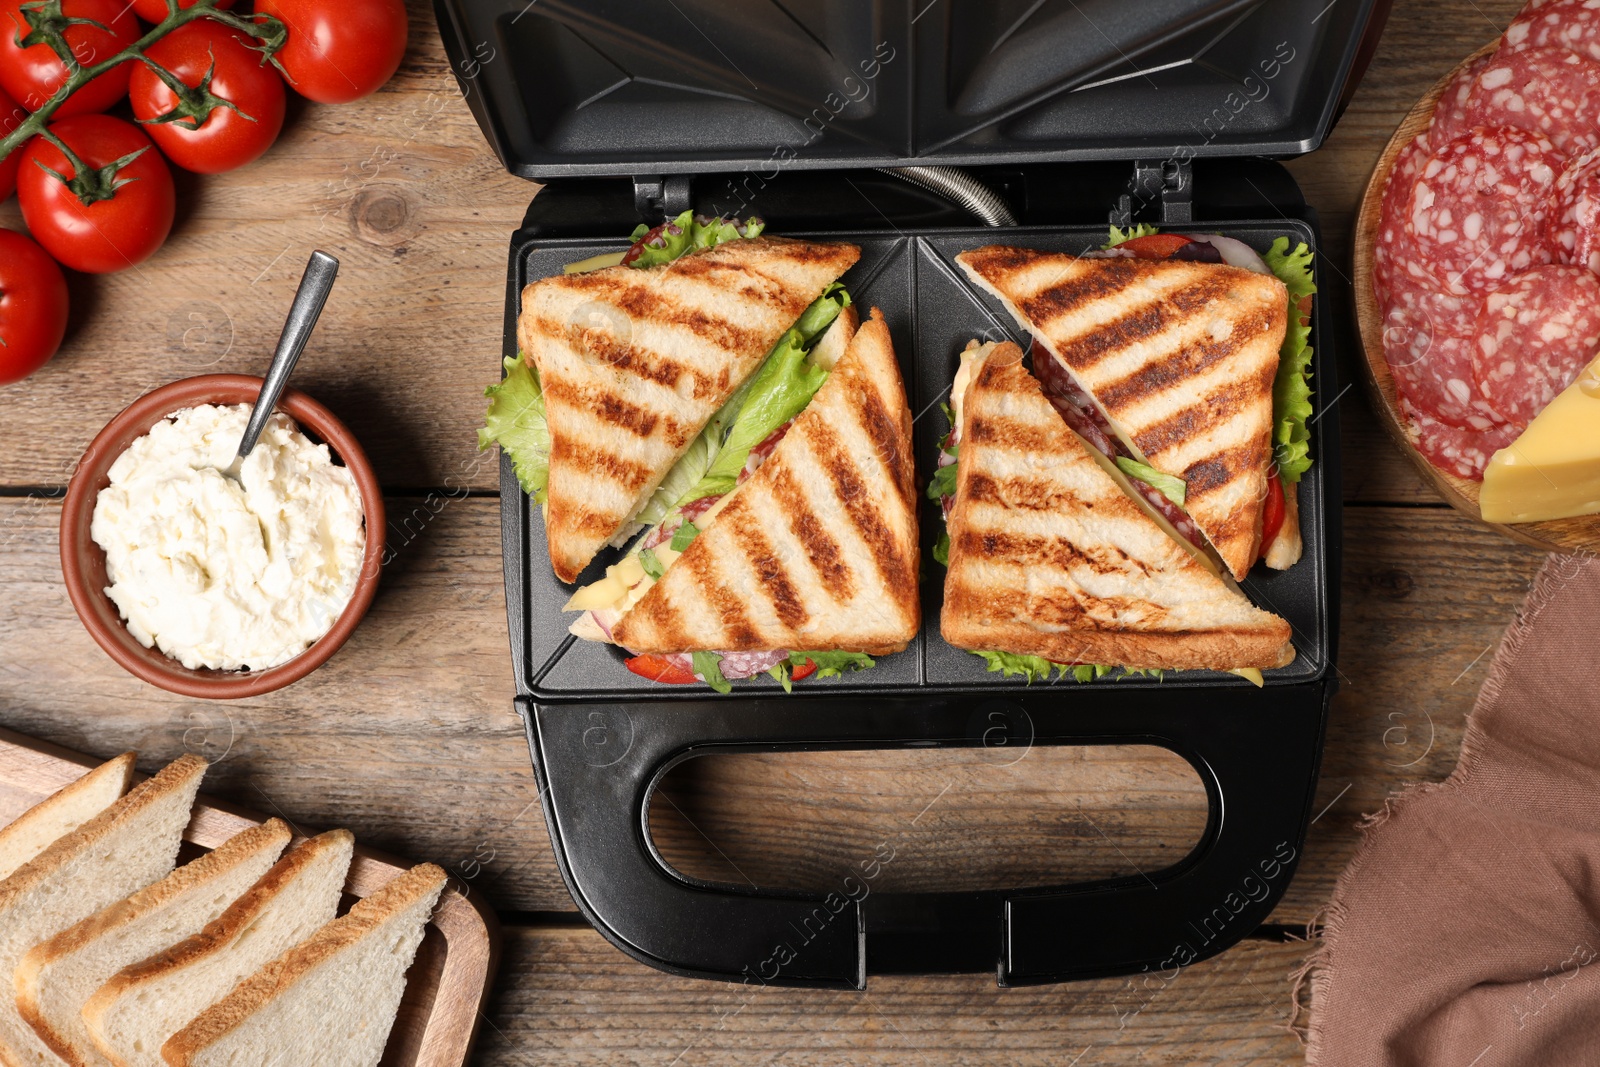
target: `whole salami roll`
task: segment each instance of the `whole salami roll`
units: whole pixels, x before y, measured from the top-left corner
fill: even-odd
[[[1509,424],[1482,431],[1452,426],[1420,410],[1402,395],[1399,404],[1411,442],[1435,467],[1468,479],[1480,481],[1493,453],[1511,444],[1523,429]]]
[[[1571,161],[1558,179],[1556,190],[1556,207],[1550,233],[1558,263],[1580,265],[1600,275],[1600,148]]]
[[[1525,426],[1580,374],[1600,346],[1600,278],[1583,267],[1550,265],[1523,273],[1486,297],[1476,322],[1472,370],[1480,394],[1511,423]]]
[[[1473,374],[1473,356],[1481,299],[1445,294],[1401,276],[1393,282],[1390,301],[1385,310],[1383,341],[1384,354],[1399,391],[1413,405],[1443,423],[1480,432],[1505,423],[1506,419],[1478,392]]]
[[[1479,75],[1495,56],[1486,54],[1461,68],[1439,97],[1428,130],[1428,138],[1434,143],[1443,144],[1467,132],[1471,127],[1486,123],[1470,120],[1467,104]]]
[[[1478,127],[1436,149],[1415,184],[1409,207],[1409,231],[1422,265],[1444,291],[1458,296],[1485,292],[1524,270],[1553,262],[1554,254],[1546,230],[1554,205],[1552,192],[1566,158],[1546,139],[1529,131],[1504,126]]]
[[[1500,48],[1478,75],[1462,108],[1462,121],[1469,126],[1510,126],[1541,134],[1564,154],[1580,154],[1600,144],[1600,63],[1563,47]]]
[[[1546,0],[1527,5],[1505,32],[1502,41],[1502,49],[1558,46],[1600,62],[1600,9],[1590,0]]]

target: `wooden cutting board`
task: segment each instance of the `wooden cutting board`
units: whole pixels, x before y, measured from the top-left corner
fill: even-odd
[[[1359,365],[1374,408],[1384,429],[1446,501],[1462,513],[1482,523],[1479,499],[1482,484],[1438,469],[1412,445],[1399,409],[1396,388],[1383,352],[1383,317],[1372,288],[1373,252],[1377,238],[1385,182],[1400,151],[1429,126],[1436,102],[1461,69],[1498,48],[1498,37],[1477,50],[1441,78],[1414,106],[1389,140],[1370,176],[1357,214],[1353,246],[1354,301],[1365,358]],[[1518,541],[1544,550],[1564,553],[1600,551],[1600,517],[1590,515],[1542,522],[1484,525]]]
[[[496,916],[484,901],[461,894],[453,885],[445,888],[408,977],[404,998],[382,1062],[383,1067],[462,1067],[470,1055],[481,1012],[498,959],[500,930]],[[0,828],[98,763],[96,759],[0,729]],[[267,817],[200,796],[184,841],[203,850],[213,848],[247,827],[263,823]],[[366,897],[411,866],[408,862],[357,845],[345,889],[354,897]],[[294,825],[296,843],[315,831]]]

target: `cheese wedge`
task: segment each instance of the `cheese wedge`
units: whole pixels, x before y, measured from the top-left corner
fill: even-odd
[[[1485,472],[1480,501],[1482,519],[1496,523],[1521,523],[1600,513],[1600,358],[1596,359],[1536,418],[1513,444],[1496,452]]]

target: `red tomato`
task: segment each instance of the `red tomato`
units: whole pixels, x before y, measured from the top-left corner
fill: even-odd
[[[1263,515],[1263,527],[1261,543],[1261,553],[1263,557],[1283,527],[1286,513],[1284,490],[1279,474],[1275,470],[1269,477]]]
[[[1128,251],[1138,258],[1155,259],[1166,259],[1183,246],[1192,242],[1190,238],[1175,234],[1161,234],[1157,233],[1135,238],[1118,245],[1117,248]]]
[[[58,350],[66,329],[68,312],[68,290],[60,267],[34,242],[14,231],[0,229],[0,385],[19,381],[47,362]]]
[[[288,42],[276,56],[287,73],[291,85],[299,94],[317,102],[334,104],[352,101],[376,92],[394,75],[406,51],[408,23],[404,0],[256,0],[255,14],[278,17],[288,28]]]
[[[629,658],[624,662],[628,670],[651,681],[668,684],[696,684],[701,680],[692,673],[683,669],[664,656],[646,654]]]
[[[56,53],[44,42],[22,49],[17,41],[32,30],[21,9],[30,0],[0,0],[0,88],[31,111],[39,110],[67,80],[67,72]],[[62,0],[61,7],[64,16],[93,20],[108,28],[109,32],[91,25],[72,25],[65,30],[65,38],[81,66],[90,66],[108,59],[139,39],[142,30],[125,0]],[[83,86],[54,113],[54,119],[107,110],[126,95],[131,69],[130,63],[123,63]]]
[[[6,200],[16,190],[16,179],[23,149],[19,146],[11,152],[9,156],[0,160],[0,202]],[[27,116],[27,112],[4,92],[0,90],[0,139],[16,129]]]
[[[240,33],[208,19],[181,26],[148,49],[147,55],[192,88],[200,85],[208,71],[213,71],[209,93],[234,104],[239,110],[217,105],[196,129],[192,124],[198,117],[158,123],[151,121],[172,112],[179,104],[177,95],[146,66],[140,65],[133,73],[129,89],[134,114],[171,162],[197,173],[222,173],[254,161],[274,143],[283,126],[286,96],[282,80],[273,66],[245,44]]]
[[[150,23],[155,24],[162,22],[168,16],[168,7],[167,0],[132,0],[132,6],[139,17]],[[220,0],[214,6],[219,9],[227,10],[233,6],[233,0]],[[178,6],[183,9],[191,8],[197,0],[179,0]]]
[[[792,670],[791,677],[791,681],[800,681],[810,677],[817,671],[817,665],[814,660],[807,659],[803,665]]]
[[[91,274],[122,270],[145,260],[162,245],[170,230],[175,212],[175,189],[169,168],[149,139],[134,124],[105,115],[83,115],[52,124],[51,131],[93,169],[85,178],[87,202],[57,174],[77,180],[74,168],[56,147],[37,137],[25,147],[19,179],[19,198],[25,222],[33,235],[62,265]],[[119,170],[114,190],[99,169],[141,149],[143,153]]]

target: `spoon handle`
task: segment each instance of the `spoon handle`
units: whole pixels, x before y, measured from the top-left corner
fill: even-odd
[[[312,253],[291,307],[272,362],[265,377],[263,386],[236,454],[241,460],[253,450],[320,316],[338,272],[339,260],[319,250]]]

